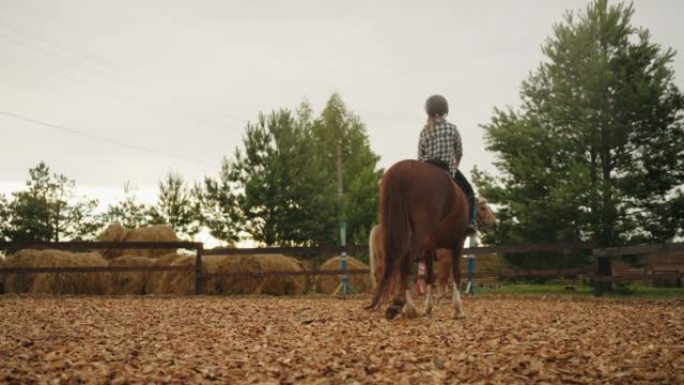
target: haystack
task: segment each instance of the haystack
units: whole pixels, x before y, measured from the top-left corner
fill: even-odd
[[[452,282],[452,264],[451,251],[448,249],[437,249],[436,254],[437,260],[434,265],[435,281],[437,285],[443,286]],[[475,269],[477,273],[498,273],[506,270],[506,264],[502,257],[497,254],[489,254],[477,255]],[[459,259],[462,281],[466,280],[468,275],[467,270],[467,259],[460,255]]]
[[[110,294],[120,295],[131,294],[145,294],[145,287],[149,272],[112,272],[110,275]],[[129,267],[148,266],[154,265],[155,260],[150,258],[138,256],[122,256],[109,260],[109,266],[121,267],[125,266]]]
[[[98,240],[104,242],[176,242],[180,241],[172,227],[165,225],[157,225],[132,229],[128,229],[117,223],[113,223],[99,235]],[[132,256],[141,256],[151,258],[158,258],[175,252],[175,249],[106,249],[101,251],[104,257],[109,259],[118,257],[123,255]]]
[[[256,257],[252,255],[234,255],[232,256],[219,256],[219,262],[218,271],[224,273],[233,273],[256,272],[261,271],[261,267]],[[221,294],[253,294],[259,291],[261,284],[261,280],[250,277],[229,277],[225,278],[217,279],[215,285],[219,285]]]
[[[36,274],[15,274],[5,274],[2,283],[6,293],[23,293],[30,292]],[[41,263],[41,256],[37,250],[23,250],[13,254],[11,254],[7,257],[3,267],[9,268],[32,267],[38,267]]]
[[[186,295],[195,293],[195,277],[194,268],[196,261],[196,257],[194,256],[172,254],[160,258],[155,261],[155,266],[186,266],[191,268],[187,271],[175,271],[151,272],[148,276],[146,287],[146,293],[153,294],[169,294]],[[227,257],[223,256],[204,256],[202,259],[202,267],[201,269],[203,273],[217,273],[222,269],[226,269]],[[227,283],[220,279],[216,278],[205,279],[202,285],[202,294],[221,294],[225,292]]]
[[[29,274],[7,274],[4,278],[4,286],[7,292],[18,293],[24,292],[58,294],[107,294],[108,273],[101,273],[51,273]],[[5,265],[7,267],[44,267],[107,266],[107,262],[97,253],[73,253],[56,250],[36,250],[26,249],[9,256]]]
[[[341,282],[341,275],[319,275],[317,278],[317,284],[320,291],[326,294],[333,294]],[[369,293],[372,289],[372,285],[369,274],[348,275],[350,285],[357,291],[360,293]],[[321,265],[320,270],[324,271],[337,270],[341,270],[341,256],[336,256],[329,259]],[[353,257],[349,256],[347,258],[347,269],[368,269],[369,266]]]
[[[315,289],[316,283],[316,276],[312,275],[305,275],[306,286],[305,287],[305,294],[311,294],[315,293],[316,287]],[[298,259],[298,263],[302,270],[307,271],[313,271],[317,269],[317,265],[316,261],[308,259]]]
[[[306,276],[298,275],[300,276],[269,276],[262,278],[260,288],[257,289],[257,294],[284,295],[300,295],[304,293],[306,288]],[[298,260],[294,258],[279,254],[267,254],[263,255],[255,255],[254,257],[258,263],[262,272],[276,271],[301,272],[303,269]]]
[[[170,280],[168,276],[169,274],[180,275],[190,275],[189,281],[194,275],[193,271],[184,272],[171,272],[159,271],[157,272],[150,272],[147,277],[145,288],[145,293],[150,294],[173,294],[168,292],[169,289],[165,286],[165,282]],[[168,254],[156,259],[154,262],[154,266],[176,266],[176,262],[183,262],[189,265],[191,257],[179,255],[180,254]]]
[[[303,294],[306,287],[306,278],[302,276],[276,276],[263,278],[245,277],[213,278],[206,279],[202,285],[202,294],[253,294],[294,295]],[[303,271],[297,259],[281,255],[232,255],[230,256],[203,256],[202,261],[202,273],[230,273],[276,271]],[[148,274],[145,292],[151,294],[172,294],[185,295],[194,293],[195,287],[195,278],[194,269],[185,271],[152,272]],[[170,254],[155,260],[155,266],[195,266],[195,257]]]

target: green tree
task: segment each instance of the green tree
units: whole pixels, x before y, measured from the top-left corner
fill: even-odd
[[[169,173],[166,178],[159,183],[159,196],[156,205],[149,208],[149,218],[151,224],[170,224],[178,234],[188,239],[192,239],[200,230],[199,202],[195,198],[190,189],[180,174]]]
[[[11,200],[3,199],[1,214],[5,222],[3,229],[4,237],[12,241],[57,241],[87,239],[91,239],[101,224],[94,212],[98,201],[76,196],[75,190],[75,182],[62,175],[51,173],[49,167],[42,161],[36,167],[29,170],[30,177],[26,184],[27,190],[14,192]]]
[[[339,218],[345,216],[351,242],[365,242],[370,228],[376,216],[377,195],[380,172],[375,170],[378,158],[370,149],[364,125],[357,116],[347,110],[338,94],[334,94],[319,117],[315,118],[309,103],[303,102],[296,111],[279,110],[266,115],[260,114],[256,122],[247,125],[241,148],[236,149],[233,160],[225,160],[218,180],[208,178],[194,190],[202,205],[203,221],[215,237],[230,241],[238,240],[238,232],[267,245],[290,245],[335,244],[339,238]],[[343,168],[344,200],[340,201],[337,194],[337,180],[338,149]]]
[[[134,189],[128,181],[124,186],[125,197],[120,201],[113,205],[109,205],[102,217],[105,222],[110,223],[118,222],[125,227],[130,228],[136,228],[147,225],[151,222],[149,216],[150,208],[146,205],[139,202],[134,190]]]
[[[318,220],[330,211],[328,203],[322,198],[321,191],[326,188],[324,181],[325,174],[316,168],[310,132],[310,124],[307,120],[306,106],[303,106],[297,116],[286,110],[280,110],[267,115],[260,114],[256,123],[248,124],[243,142],[244,149],[236,149],[234,160],[229,166],[231,179],[239,184],[241,193],[237,195],[237,201],[242,215],[243,229],[254,239],[267,245],[302,245],[315,243],[320,240],[321,226]]]
[[[200,220],[201,224],[207,228],[212,236],[231,245],[240,240],[240,226],[242,219],[242,215],[238,203],[238,195],[239,187],[236,182],[232,180],[230,164],[229,160],[224,160],[221,171],[217,179],[206,177],[202,183],[196,184],[192,191],[195,198],[199,205]]]
[[[343,196],[341,207],[334,216],[335,222],[326,222],[328,236],[324,243],[335,243],[339,240],[338,219],[341,215],[347,225],[349,239],[353,242],[363,243],[367,241],[368,233],[377,215],[378,182],[382,173],[376,169],[379,156],[371,150],[365,127],[358,116],[348,111],[339,94],[332,94],[318,120],[314,123],[312,132],[315,145],[316,166],[324,171],[327,176],[326,186],[331,186],[326,194],[327,202],[336,202],[336,196],[329,194],[337,189],[338,182],[337,163],[338,151],[341,158],[342,168]]]
[[[492,121],[484,126],[488,148],[499,156],[496,163],[500,176],[496,177],[474,170],[475,181],[481,193],[504,208],[499,212],[503,224],[492,240],[504,243],[519,242],[563,241],[592,239],[603,245],[616,245],[634,241],[667,241],[682,232],[682,217],[672,215],[682,208],[682,192],[675,188],[684,184],[684,98],[673,82],[674,73],[671,67],[674,52],[650,41],[649,31],[631,26],[634,7],[620,3],[609,7],[607,0],[596,0],[583,12],[567,13],[543,48],[546,59],[521,86],[522,105],[518,111],[496,109]]]
[[[9,206],[9,202],[7,198],[4,194],[0,194],[0,241],[7,241],[9,240],[7,236],[9,228],[8,226],[11,219],[10,215]]]

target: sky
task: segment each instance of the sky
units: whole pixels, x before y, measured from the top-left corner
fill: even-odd
[[[386,168],[398,160],[415,157],[419,130],[424,122],[423,102],[433,93],[445,94],[450,104],[450,120],[458,125],[464,144],[463,168],[468,172],[474,166],[494,172],[494,156],[486,151],[481,125],[489,122],[494,107],[519,106],[519,85],[543,58],[540,48],[566,10],[584,9],[589,1],[564,0],[402,1],[296,1],[290,0],[206,1],[134,0],[116,1],[0,0],[0,193],[21,189],[31,167],[44,160],[54,171],[75,179],[80,192],[109,205],[122,197],[124,184],[129,181],[142,201],[153,202],[159,180],[172,170],[193,181],[218,174],[222,158],[230,157],[241,141],[246,123],[261,113],[280,108],[295,108],[306,99],[318,113],[332,93],[339,92],[348,107],[365,122],[372,149],[381,156],[379,167]],[[681,0],[636,0],[633,24],[650,29],[653,41],[681,52],[675,57],[676,84],[684,89],[684,29],[681,22],[684,6]]]

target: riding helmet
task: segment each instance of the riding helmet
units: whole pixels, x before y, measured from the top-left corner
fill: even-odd
[[[449,113],[448,103],[445,97],[441,95],[431,95],[427,100],[425,104],[425,108],[426,112],[429,116],[442,115]]]

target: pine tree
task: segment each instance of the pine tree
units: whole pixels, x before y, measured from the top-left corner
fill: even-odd
[[[522,105],[518,110],[496,110],[491,122],[484,126],[489,150],[494,151],[498,157],[496,164],[501,177],[493,177],[475,170],[476,182],[480,191],[491,200],[504,206],[499,214],[503,223],[494,240],[504,243],[583,240],[594,240],[603,246],[616,245],[637,241],[668,241],[682,231],[682,216],[675,213],[682,208],[682,191],[676,188],[684,183],[684,98],[673,82],[674,73],[671,66],[675,52],[650,41],[648,30],[632,27],[633,6],[620,3],[609,7],[607,0],[597,0],[589,5],[584,12],[567,13],[543,48],[546,59],[523,84],[521,89]]]
[[[100,227],[100,222],[94,211],[97,205],[97,201],[77,196],[75,190],[75,182],[63,175],[51,173],[49,167],[42,161],[36,167],[29,170],[30,177],[26,184],[27,190],[13,192],[11,201],[3,197],[0,206],[0,214],[4,223],[2,227],[3,237],[15,242],[28,241],[58,241],[90,239],[94,236],[94,232]]]
[[[150,223],[149,212],[150,210],[148,206],[139,202],[132,185],[128,181],[124,186],[125,197],[120,201],[108,207],[106,212],[102,216],[104,221],[108,223],[118,222],[125,227],[130,228],[136,228],[148,225]]]
[[[166,178],[159,183],[159,194],[157,204],[149,208],[149,220],[151,224],[167,224],[173,227],[177,234],[187,239],[192,239],[200,230],[199,202],[195,199],[190,189],[180,174],[169,173]]]
[[[367,241],[368,233],[377,215],[378,183],[382,172],[376,170],[379,156],[371,150],[365,127],[358,116],[348,111],[339,94],[332,94],[319,118],[314,124],[312,135],[315,143],[317,165],[327,174],[327,198],[331,205],[338,199],[331,193],[337,189],[337,162],[338,146],[341,151],[343,190],[343,200],[334,217],[337,220],[325,222],[329,232],[325,243],[336,243],[338,239],[338,220],[343,219],[348,230],[348,237],[352,242],[363,243]]]

